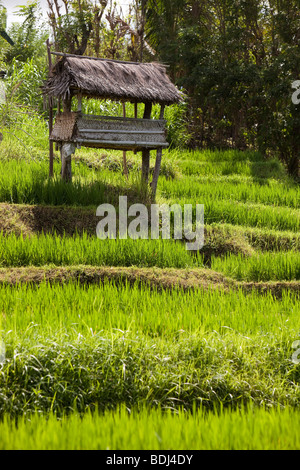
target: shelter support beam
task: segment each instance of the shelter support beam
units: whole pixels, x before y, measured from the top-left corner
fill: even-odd
[[[142,181],[146,183],[147,184],[149,179],[150,163],[150,150],[148,149],[143,149],[142,152]],[[149,119],[151,118],[152,104],[151,102],[146,102],[145,104],[145,108],[144,112],[143,119]]]
[[[50,138],[53,128],[53,109],[50,98],[48,98],[49,108],[49,177],[53,177],[54,153],[53,142],[51,142]],[[52,66],[51,49],[51,45],[49,41],[49,39],[47,39],[46,43],[47,47],[48,59],[49,70],[48,75],[50,78],[52,75]]]
[[[72,180],[71,158],[72,154],[76,153],[75,152],[76,148],[75,144],[71,143],[63,143],[61,147],[61,176],[63,180],[67,182]]]
[[[157,153],[155,165],[152,182],[151,181],[151,186],[152,196],[155,198],[157,187],[158,179],[160,172],[161,163],[162,157],[162,150],[161,148],[157,150]]]
[[[127,156],[126,151],[123,150],[123,171],[126,178],[128,179],[128,175],[127,160]],[[123,111],[123,117],[126,118],[126,107],[125,102],[122,103]]]
[[[157,187],[161,164],[162,156],[162,148],[158,149],[157,148],[157,153],[153,177],[151,184],[152,197],[155,199]],[[161,106],[160,115],[160,119],[161,121],[164,117],[164,112],[165,106],[163,105]]]

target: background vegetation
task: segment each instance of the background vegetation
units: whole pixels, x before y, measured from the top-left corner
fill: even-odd
[[[32,105],[42,113],[43,109],[42,98],[38,91],[42,79],[46,77],[47,62],[45,40],[50,34],[54,49],[64,52],[130,60],[159,60],[169,65],[169,75],[186,94],[186,102],[168,112],[168,140],[176,147],[224,149],[256,149],[266,156],[278,156],[293,177],[299,178],[299,105],[292,102],[292,83],[300,78],[299,29],[300,11],[298,1],[233,0],[133,0],[127,16],[111,1],[65,1],[61,4],[53,0],[48,0],[49,25],[43,25],[37,1],[20,8],[20,14],[24,16],[24,22],[20,25],[13,25],[9,33],[15,44],[11,47],[1,38],[1,59],[8,70],[7,80],[8,94],[14,89],[14,95],[24,103]],[[99,104],[89,103],[89,109],[95,109]]]

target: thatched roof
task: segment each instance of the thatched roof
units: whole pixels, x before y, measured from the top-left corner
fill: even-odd
[[[43,88],[44,93],[51,97],[56,97],[65,99],[71,95],[81,93],[83,97],[118,100],[119,101],[148,102],[159,103],[168,105],[178,102],[182,99],[181,94],[173,84],[166,73],[166,67],[158,63],[137,63],[94,58],[62,54],[60,60],[54,65],[51,76],[46,82]]]

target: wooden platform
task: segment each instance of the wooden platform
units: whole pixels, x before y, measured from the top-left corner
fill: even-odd
[[[79,112],[73,112],[69,113],[62,113],[57,116],[50,139],[56,142],[72,142],[79,146],[123,150],[134,150],[167,148],[166,133],[165,120],[141,119],[87,115],[82,114]]]

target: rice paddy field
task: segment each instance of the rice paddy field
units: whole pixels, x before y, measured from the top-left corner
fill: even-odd
[[[57,154],[54,166],[56,177],[49,181],[47,152],[33,152],[33,159],[3,142],[0,159],[0,450],[44,450],[67,449],[140,450],[299,449],[300,393],[300,186],[289,179],[281,163],[250,151],[165,151],[158,185],[157,204],[204,204],[205,234],[204,248],[196,252],[186,250],[185,242],[178,240],[99,240],[96,235],[96,208],[104,202],[118,206],[118,196],[128,196],[128,203],[150,202],[140,187],[140,156],[128,153],[129,179],[122,176],[122,154],[80,150],[73,161],[73,183],[64,183],[59,179],[60,165]]]

